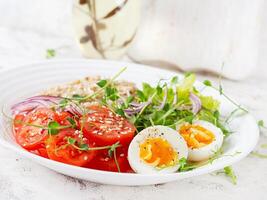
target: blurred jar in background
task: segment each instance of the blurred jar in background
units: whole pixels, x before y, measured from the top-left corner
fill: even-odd
[[[221,74],[228,78],[238,80],[248,77],[258,67],[258,55],[261,24],[261,16],[264,12],[264,0],[172,0],[143,0],[141,22],[134,43],[127,54],[132,60],[146,64],[157,65],[163,67],[171,67],[174,69],[181,69],[185,71],[206,71]]]
[[[73,11],[73,23],[77,39],[83,54],[85,57],[92,58],[117,59],[123,56],[133,40],[136,34],[140,16],[140,0],[74,0]]]

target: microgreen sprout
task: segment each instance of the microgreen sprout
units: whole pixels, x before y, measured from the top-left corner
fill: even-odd
[[[81,151],[90,151],[103,150],[107,149],[108,150],[108,154],[111,158],[113,155],[115,163],[118,170],[119,173],[120,171],[120,167],[118,163],[116,153],[116,149],[121,146],[119,142],[117,142],[112,145],[107,146],[93,147],[89,147],[89,145],[84,143],[79,143],[76,139],[69,137],[67,139],[67,143],[73,147],[74,148]],[[79,145],[76,145],[77,144]]]
[[[98,90],[94,93],[90,95],[85,96],[79,99],[80,101],[84,101],[94,98],[99,95],[102,91],[113,83],[115,79],[117,79],[127,68],[125,67],[123,68],[109,80],[105,83],[103,82],[99,83],[98,81],[98,85],[104,86],[99,88],[101,89]]]
[[[259,120],[258,123],[259,128],[262,128],[267,129],[267,126],[266,128],[265,124],[263,120]]]
[[[258,151],[255,151],[251,152],[251,154],[252,155],[259,158],[263,159],[267,159],[267,154],[259,153]]]
[[[237,176],[236,176],[234,171],[232,167],[231,166],[227,166],[226,168],[225,166],[222,172],[217,172],[217,174],[219,174],[223,173],[224,174],[231,179],[231,181],[235,186],[237,183]]]
[[[204,80],[203,83],[205,86],[211,87],[219,92],[221,96],[222,95],[223,96],[238,108],[241,110],[242,110],[246,113],[248,113],[248,110],[244,108],[240,105],[237,103],[231,98],[223,92],[223,89],[220,83],[219,88],[219,89],[212,85],[212,83],[208,80]]]
[[[57,52],[53,49],[47,49],[46,52],[46,58],[49,59],[55,57],[56,53]]]

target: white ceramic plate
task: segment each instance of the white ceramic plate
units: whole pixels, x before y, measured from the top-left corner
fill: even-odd
[[[46,88],[87,76],[100,75],[106,77],[110,77],[126,65],[129,68],[118,78],[135,82],[140,86],[141,82],[148,82],[154,84],[161,78],[169,78],[177,74],[173,72],[130,63],[90,60],[92,61],[78,60],[66,60],[64,61],[47,61],[28,65],[4,71],[0,73],[0,92],[1,96],[0,103],[1,107],[9,108],[12,104],[24,98],[29,97],[37,93]],[[231,121],[230,128],[235,131],[226,141],[224,147],[224,154],[229,156],[223,156],[212,163],[192,171],[170,174],[159,174],[151,175],[118,173],[95,170],[68,165],[40,157],[26,151],[16,144],[12,136],[10,127],[5,121],[1,114],[1,123],[0,144],[40,164],[58,172],[74,177],[90,181],[107,184],[122,185],[143,185],[164,183],[211,172],[232,164],[240,160],[249,154],[256,144],[259,136],[259,131],[256,123],[254,119],[251,115],[247,114],[242,116],[238,117]],[[221,113],[225,115],[229,114],[235,107],[216,91],[210,88],[205,88],[203,92],[214,96],[221,101]],[[195,86],[203,89],[204,87],[199,81]]]

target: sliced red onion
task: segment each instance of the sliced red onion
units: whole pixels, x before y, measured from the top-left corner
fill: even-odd
[[[60,101],[64,99],[63,97],[52,96],[46,95],[41,95],[37,96],[31,97],[12,106],[11,109],[13,115],[20,113],[27,113],[37,108],[44,107],[49,107],[57,105],[61,102]],[[77,115],[81,115],[82,113],[81,109],[75,103],[71,102],[64,108],[64,111],[70,112],[72,114]]]
[[[76,116],[81,116],[83,115],[83,111],[82,110],[79,106],[72,102],[68,104],[64,109],[64,111],[66,111]]]
[[[201,108],[202,105],[201,102],[200,98],[198,96],[191,92],[190,94],[190,98],[192,105],[192,112],[195,114],[197,114]]]
[[[130,103],[130,107],[126,109],[124,109],[124,112],[129,116],[131,116],[140,112],[144,107],[148,106],[151,102],[150,99],[149,101],[140,103],[136,103],[134,102]]]
[[[54,104],[54,105],[59,103],[59,101],[63,98],[59,97],[41,95],[39,96],[37,96],[31,97],[25,100],[15,104],[11,107],[11,110],[13,115],[19,113],[27,113],[39,107],[48,107]]]
[[[155,108],[159,108],[157,109],[162,110],[164,107],[166,103],[168,94],[168,89],[166,86],[164,89],[164,95],[163,100],[160,105]]]

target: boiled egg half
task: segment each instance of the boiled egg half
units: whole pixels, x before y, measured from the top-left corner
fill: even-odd
[[[206,121],[198,120],[199,121],[195,121],[191,124],[189,123],[185,123],[178,125],[177,130],[178,128],[178,132],[185,140],[189,149],[188,154],[188,160],[191,161],[201,161],[206,160],[212,157],[221,147],[223,142],[223,138],[224,136],[222,130],[217,127],[211,123]]]
[[[153,126],[145,129],[138,133],[131,142],[129,146],[128,153],[128,159],[132,169],[137,173],[169,173],[176,172],[179,168],[179,160],[182,158],[187,158],[188,154],[188,148],[186,143],[182,136],[178,134],[175,130],[165,126]]]

